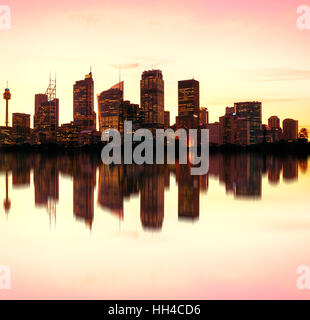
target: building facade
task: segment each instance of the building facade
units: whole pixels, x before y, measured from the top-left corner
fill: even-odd
[[[115,129],[119,130],[120,116],[120,110],[121,104],[124,98],[124,83],[120,82],[112,87],[108,90],[102,92],[97,96],[98,104],[99,129],[100,132],[104,132],[106,130],[111,129]]]
[[[74,85],[73,90],[73,117],[75,125],[82,130],[87,129],[96,130],[96,114],[94,110],[94,82],[92,76],[91,72],[86,75],[84,80],[77,81]]]
[[[183,80],[178,82],[178,111],[177,124],[177,128],[183,128],[187,130],[190,129],[198,129],[200,122],[200,113],[199,90],[199,82],[193,79],[189,80]]]
[[[283,139],[288,141],[291,140],[297,140],[298,136],[298,121],[296,120],[290,119],[287,119],[283,120]]]
[[[253,102],[243,102],[235,103],[234,108],[235,106],[235,110],[237,117],[244,118],[248,119],[250,127],[250,144],[253,144],[258,143],[261,130],[262,122],[262,103],[260,102],[255,101]]]
[[[144,128],[159,129],[164,128],[164,82],[162,72],[161,70],[151,70],[147,71],[144,71],[140,82],[140,98],[141,118],[142,124]]]

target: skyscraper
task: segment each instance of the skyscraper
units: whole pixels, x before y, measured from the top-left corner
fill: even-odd
[[[15,142],[23,142],[28,138],[30,138],[30,114],[18,113],[13,113],[12,118],[12,123],[13,125],[12,130]]]
[[[273,116],[268,119],[268,134],[270,135],[271,139],[272,142],[276,142],[281,140],[282,136],[282,130],[280,126],[280,120],[277,116]]]
[[[164,128],[164,82],[162,72],[161,70],[151,70],[149,71],[144,71],[140,83],[140,98],[141,102],[140,107],[141,107],[142,123],[145,128]]]
[[[99,129],[101,133],[108,129],[115,129],[119,130],[119,126],[120,106],[124,98],[124,82],[120,82],[112,87],[108,90],[101,92],[101,94],[97,96],[98,102]]]
[[[206,108],[200,108],[200,127],[201,127],[205,128],[209,121],[209,116],[208,109]]]
[[[291,119],[285,119],[283,122],[283,139],[286,140],[297,140],[298,136],[298,121]]]
[[[84,80],[77,81],[74,85],[73,90],[73,112],[74,124],[82,130],[87,129],[96,130],[96,114],[94,111],[94,82],[92,76],[91,72],[86,75]]]
[[[255,101],[253,102],[243,102],[235,103],[235,107],[236,113],[237,116],[243,118],[247,118],[249,122],[250,126],[250,144],[254,144],[258,142],[260,131],[261,133],[262,119],[262,103],[260,102]]]
[[[168,111],[164,111],[164,128],[165,130],[169,128],[170,126],[170,112]]]
[[[56,141],[56,132],[58,128],[59,124],[59,99],[56,98],[56,80],[50,80],[49,85],[47,89],[45,94],[35,94],[35,104],[34,125],[34,129],[41,142],[46,141]]]
[[[268,120],[268,125],[269,129],[280,129],[280,119],[276,116],[271,116]]]
[[[189,80],[178,81],[178,111],[177,124],[177,128],[194,129],[198,129],[200,122],[200,113],[199,90],[199,82],[193,79]]]

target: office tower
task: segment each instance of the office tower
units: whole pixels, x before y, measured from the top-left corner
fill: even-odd
[[[124,122],[126,121],[130,121],[132,122],[133,130],[137,129],[139,127],[140,123],[140,112],[139,105],[130,103],[131,102],[126,100],[121,102],[120,108],[119,125],[119,129],[120,133],[124,134]]]
[[[273,116],[268,119],[268,124],[267,133],[270,138],[271,142],[276,142],[281,140],[282,138],[282,130],[280,126],[280,120],[277,116]]]
[[[119,130],[119,125],[120,105],[124,98],[124,82],[120,82],[112,87],[108,90],[102,92],[97,96],[98,104],[99,128],[99,132],[103,132],[108,129],[115,129]]]
[[[177,124],[177,128],[194,129],[198,129],[200,121],[200,114],[199,91],[199,82],[193,79],[191,80],[184,80],[178,82],[178,111]]]
[[[74,123],[79,129],[83,130],[88,129],[92,130],[96,130],[96,114],[94,111],[94,82],[92,76],[91,72],[86,75],[84,80],[77,81],[74,85],[73,90],[73,115]]]
[[[255,102],[257,101],[253,102],[243,102],[235,103],[235,107],[236,115],[239,117],[248,119],[250,127],[250,144],[254,144],[258,142],[259,136],[261,132],[262,118],[262,106],[261,102]]]
[[[59,99],[56,98],[56,80],[50,80],[49,85],[47,89],[45,94],[35,94],[35,103],[34,126],[34,130],[38,137],[41,142],[49,141],[54,142],[56,141],[56,134],[59,124]]]
[[[13,113],[12,118],[13,128],[15,128],[28,129],[30,132],[30,114],[18,113]]]
[[[276,116],[271,116],[268,120],[268,125],[269,129],[280,129],[280,119]]]
[[[297,120],[289,119],[285,119],[283,122],[283,139],[286,140],[297,140],[298,136],[298,122]]]
[[[9,88],[5,88],[5,90],[3,96],[4,100],[6,100],[6,116],[5,125],[7,128],[9,124],[8,113],[8,109],[9,101],[11,98],[11,93]]]
[[[142,124],[144,128],[154,128],[152,129],[160,128],[164,128],[164,82],[162,72],[161,70],[152,70],[148,71],[144,71],[140,83],[140,102],[142,120]]]
[[[233,113],[229,113],[229,109],[227,115],[220,117],[220,144],[237,144],[245,146],[250,144],[250,127],[248,119],[244,117],[238,117]]]
[[[29,114],[19,113],[13,113],[12,118],[12,123],[13,127],[12,130],[15,142],[22,142],[24,141],[28,138],[26,137],[30,138],[30,116]]]
[[[200,108],[200,127],[205,128],[209,121],[209,116],[208,109],[203,107],[204,108]]]
[[[206,129],[210,130],[209,131],[209,143],[215,145],[219,145],[220,143],[220,123],[218,122],[214,122],[216,123],[211,123],[207,124]]]
[[[168,111],[164,111],[164,128],[165,130],[169,128],[170,126],[170,112]]]

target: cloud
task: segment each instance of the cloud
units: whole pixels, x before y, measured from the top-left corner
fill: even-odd
[[[117,69],[122,70],[132,69],[136,68],[140,66],[140,63],[129,63],[127,64],[112,64],[111,66]]]
[[[310,80],[310,70],[293,69],[279,68],[268,68],[270,69],[266,69],[263,71],[258,73],[259,79],[258,77],[257,81],[291,81],[306,80]]]

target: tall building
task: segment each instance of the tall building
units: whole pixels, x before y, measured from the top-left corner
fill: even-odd
[[[96,114],[94,110],[94,83],[91,72],[86,75],[84,80],[77,81],[74,85],[73,90],[73,117],[75,125],[81,129],[81,130],[86,129],[96,130]]]
[[[189,80],[178,81],[178,111],[177,124],[177,128],[194,129],[198,129],[200,121],[200,114],[199,91],[199,82],[193,79]]]
[[[170,112],[168,111],[164,111],[164,128],[165,130],[169,128],[170,126]]]
[[[238,117],[234,114],[229,113],[224,116],[220,117],[220,144],[237,144],[245,146],[250,144],[250,128],[248,119],[244,117],[245,118]]]
[[[50,80],[49,85],[47,89],[45,94],[35,94],[35,103],[34,126],[34,130],[36,134],[41,142],[48,141],[56,141],[57,134],[57,130],[59,125],[59,99],[56,98],[56,80]]]
[[[22,142],[26,140],[28,138],[30,138],[30,114],[18,113],[13,113],[12,117],[12,121],[13,127],[12,129],[15,143],[16,142]]]
[[[120,105],[124,98],[124,82],[120,82],[112,87],[108,90],[102,92],[97,96],[98,104],[99,128],[99,132],[103,132],[108,129],[119,129]]]
[[[215,145],[221,144],[220,143],[220,126],[219,122],[214,122],[216,123],[211,123],[207,124],[206,128],[209,130],[209,143]]]
[[[280,129],[280,119],[276,116],[271,116],[268,120],[268,125],[269,129]]]
[[[248,119],[250,127],[250,144],[254,144],[258,142],[259,136],[261,132],[262,120],[262,103],[260,102],[255,101],[253,102],[243,102],[235,103],[235,107],[236,115],[239,117]]]
[[[286,140],[297,140],[298,136],[298,122],[297,120],[289,119],[285,119],[283,122],[283,139]]]
[[[200,108],[200,127],[205,128],[206,128],[206,126],[209,122],[209,116],[208,109],[203,107],[204,108]]]
[[[48,100],[48,96],[45,94],[46,99],[47,100],[43,101],[43,95],[40,94],[35,96],[36,103],[41,102],[40,105],[35,105],[34,125],[34,129],[37,134],[45,137],[42,139],[51,141],[56,139],[56,134],[59,124],[59,99],[56,98],[52,100]]]
[[[280,126],[280,120],[277,116],[273,116],[268,119],[268,134],[271,138],[271,142],[276,142],[281,140],[282,138],[282,130]]]
[[[147,71],[144,71],[140,83],[140,102],[142,123],[144,128],[164,128],[164,82],[162,72],[161,70],[151,70]]]

